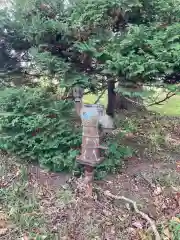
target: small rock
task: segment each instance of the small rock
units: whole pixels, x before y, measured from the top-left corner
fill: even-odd
[[[22,238],[22,240],[29,240],[28,236],[26,235],[25,234]]]
[[[5,221],[7,217],[6,216],[4,213],[5,212],[0,211],[0,220],[4,220]]]
[[[113,184],[113,182],[112,181],[108,181],[105,183],[109,184]]]
[[[139,187],[138,189],[137,185],[134,186],[134,191],[138,192],[139,191]]]
[[[125,137],[129,138],[133,138],[134,136],[134,134],[132,133],[129,133],[125,134]]]
[[[133,221],[132,226],[137,228],[139,229],[142,229],[143,228],[142,224],[138,221],[134,222]]]
[[[157,196],[161,194],[162,192],[162,188],[158,186],[158,188],[157,186],[153,193],[153,195]]]
[[[131,204],[127,203],[125,204],[127,209],[130,211],[131,210],[130,205]]]
[[[105,216],[110,216],[111,214],[111,212],[104,209],[103,208],[103,212]]]
[[[0,231],[0,236],[2,236],[6,234],[8,230],[7,228],[1,228]]]
[[[108,221],[107,221],[104,223],[108,226],[111,226],[112,224],[112,222]]]
[[[134,228],[130,227],[129,229],[128,227],[128,233],[132,235],[133,236],[137,235],[136,234],[136,230]]]

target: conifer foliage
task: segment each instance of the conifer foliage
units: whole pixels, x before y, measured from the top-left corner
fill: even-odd
[[[2,12],[0,21],[1,41],[1,58],[8,59],[7,55],[12,58],[8,53],[13,49],[17,52],[14,59],[19,61],[24,57],[24,61],[29,60],[37,69],[39,73],[57,78],[62,86],[66,86],[70,88],[77,83],[87,88],[89,87],[91,91],[100,90],[106,87],[106,77],[114,77],[115,81],[132,82],[150,82],[179,72],[180,64],[180,45],[179,41],[180,33],[180,1],[164,0],[119,0],[76,0],[70,1],[60,0],[13,0],[8,12]],[[6,55],[2,50],[6,48]],[[4,67],[8,67],[7,63]]]

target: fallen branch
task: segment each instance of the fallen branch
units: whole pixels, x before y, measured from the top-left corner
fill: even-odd
[[[158,232],[155,224],[153,220],[146,214],[138,209],[136,202],[130,199],[123,196],[119,196],[111,194],[109,191],[104,191],[106,192],[103,192],[105,196],[118,200],[123,200],[127,202],[132,204],[136,213],[140,214],[142,217],[144,219],[149,223],[151,227],[155,237],[155,240],[161,240],[161,238]]]

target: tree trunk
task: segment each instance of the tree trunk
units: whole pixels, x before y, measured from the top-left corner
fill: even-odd
[[[143,105],[143,99],[139,96],[131,96],[121,93],[116,95],[116,110],[126,110],[130,112],[136,111],[140,111],[146,108]],[[133,92],[138,92],[142,91],[142,87],[141,86],[137,86],[133,85],[125,88],[123,86],[123,88],[126,92],[135,93]]]
[[[107,115],[113,118],[114,117],[114,113],[116,105],[116,97],[115,88],[115,84],[114,80],[108,80],[108,84],[107,82],[108,88],[108,102],[106,112]]]

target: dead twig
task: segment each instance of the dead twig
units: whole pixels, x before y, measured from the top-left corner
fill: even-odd
[[[155,237],[155,240],[161,240],[161,238],[158,232],[155,224],[153,220],[146,214],[138,209],[136,202],[130,199],[123,196],[119,196],[111,194],[109,191],[105,191],[104,194],[105,196],[118,200],[123,200],[127,202],[132,204],[136,213],[140,214],[142,217],[143,218],[149,223],[151,227]]]

